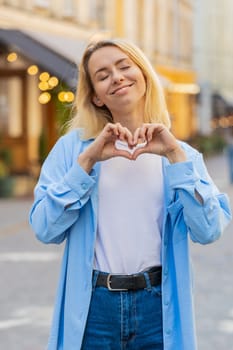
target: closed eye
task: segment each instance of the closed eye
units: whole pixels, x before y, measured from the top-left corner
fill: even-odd
[[[108,78],[109,75],[103,75],[105,76],[100,76],[98,80],[101,81],[103,81]]]
[[[125,70],[131,67],[129,66],[124,66],[119,68],[122,70]]]

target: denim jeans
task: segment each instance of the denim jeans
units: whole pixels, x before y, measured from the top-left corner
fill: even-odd
[[[147,282],[147,288],[136,291],[110,291],[104,287],[96,287],[95,285],[98,273],[99,272],[95,271],[93,281],[93,292],[85,331],[82,346],[82,350],[163,350],[162,310],[161,285],[155,286],[151,286],[147,273],[145,275]]]

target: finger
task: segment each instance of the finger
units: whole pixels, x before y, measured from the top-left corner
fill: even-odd
[[[154,124],[152,124],[148,127],[147,132],[147,140],[148,142],[152,141],[154,134],[156,130],[156,125]]]
[[[118,156],[126,158],[130,160],[134,159],[133,158],[131,153],[127,151],[118,149],[115,149],[113,155],[113,157],[117,157]]]
[[[135,146],[138,142],[140,132],[140,128],[137,128],[134,133],[133,138],[133,142]]]
[[[123,126],[119,124],[118,127],[119,134],[118,138],[122,141],[123,141],[127,142],[129,146],[132,146],[133,144],[133,138],[132,134],[127,127],[123,127]]]
[[[136,141],[142,143],[145,142],[147,139],[147,133],[148,125],[146,124],[144,124],[140,127],[138,135],[138,140]]]
[[[146,147],[141,147],[143,148],[139,148],[134,151],[132,155],[132,160],[136,160],[138,157],[140,155],[144,153],[149,153],[148,150],[148,148]]]
[[[116,125],[112,123],[107,123],[103,130],[106,135],[109,136],[109,134],[113,135],[118,136],[118,130]]]
[[[132,133],[128,130],[129,129],[125,127],[124,130],[124,134],[125,140],[128,144],[131,148],[132,147],[134,146],[133,137]]]

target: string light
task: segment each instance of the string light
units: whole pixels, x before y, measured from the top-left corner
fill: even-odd
[[[53,88],[57,86],[59,83],[59,81],[57,77],[53,76],[54,77],[49,78],[48,82],[49,88]]]
[[[42,72],[39,77],[40,80],[43,81],[47,82],[49,80],[50,76],[51,75],[47,72]]]
[[[30,65],[32,66],[28,67],[27,71],[29,75],[33,75],[32,76],[37,74],[39,70],[37,66],[35,65]]]
[[[58,97],[59,101],[64,102],[73,102],[74,98],[74,96],[73,92],[69,91],[61,91],[58,95]]]
[[[11,63],[17,60],[18,56],[17,57],[17,53],[13,52],[11,53],[9,53],[7,57],[7,61]]]
[[[41,104],[47,104],[51,99],[51,94],[47,92],[42,92],[44,93],[41,93],[38,99]]]
[[[49,86],[48,82],[46,81],[41,81],[38,85],[38,86],[41,91],[45,91],[48,90]]]

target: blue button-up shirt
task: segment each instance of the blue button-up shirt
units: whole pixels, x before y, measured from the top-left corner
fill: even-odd
[[[96,164],[89,175],[78,165],[77,157],[92,140],[80,141],[78,130],[73,130],[58,140],[43,165],[39,179],[35,189],[35,199],[30,214],[30,222],[38,239],[45,243],[60,243],[66,241],[50,336],[47,350],[76,350],[81,349],[82,340],[85,328],[92,291],[92,274],[97,222],[99,163]],[[207,173],[201,154],[185,143],[180,143],[189,158],[186,162],[171,164],[163,157],[164,190],[165,196],[165,212],[162,236],[162,292],[163,312],[164,350],[196,350],[196,345],[192,293],[192,274],[189,251],[189,237],[195,242],[205,244],[213,242],[219,238],[231,217],[228,199],[226,195],[220,193]],[[201,198],[201,203],[197,198],[197,192]]]

